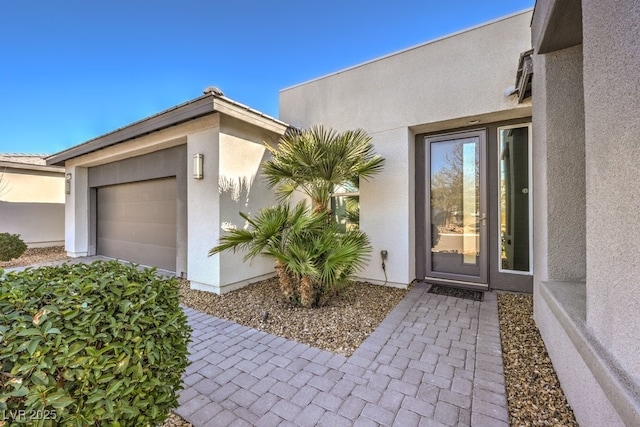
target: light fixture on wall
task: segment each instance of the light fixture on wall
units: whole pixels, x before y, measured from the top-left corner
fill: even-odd
[[[72,174],[70,173],[66,173],[65,178],[65,193],[67,194],[71,194],[71,186]]]
[[[203,154],[198,153],[193,155],[193,178],[196,179],[203,179]]]

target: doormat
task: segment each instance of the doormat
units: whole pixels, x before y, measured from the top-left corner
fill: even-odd
[[[484,293],[480,291],[458,288],[433,284],[428,292],[439,295],[449,296],[476,301],[483,301]]]

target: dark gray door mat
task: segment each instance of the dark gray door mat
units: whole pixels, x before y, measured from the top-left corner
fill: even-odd
[[[484,292],[480,291],[459,288],[448,286],[432,284],[430,290],[427,292],[440,295],[449,296],[477,301],[483,301]]]

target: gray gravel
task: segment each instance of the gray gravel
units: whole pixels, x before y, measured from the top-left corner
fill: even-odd
[[[220,296],[206,292],[190,289],[187,281],[182,282],[181,290],[182,304],[211,315],[338,354],[350,356],[406,294],[408,290],[374,285],[369,283],[357,282],[352,283],[341,293],[331,299],[322,307],[309,309],[294,307],[283,299],[276,279],[274,278],[250,285],[242,289]]]
[[[192,427],[192,424],[191,424],[183,419],[179,416],[173,413],[170,413],[167,419],[162,426],[163,427]]]
[[[63,246],[53,246],[55,247],[35,248],[28,248],[23,255],[19,258],[8,261],[0,261],[0,268],[24,267],[51,262],[62,261],[69,259],[67,256]]]
[[[541,336],[533,318],[533,299],[531,295],[513,294],[498,294],[498,301],[500,327],[507,396],[511,426],[578,426],[573,413],[565,397]]]

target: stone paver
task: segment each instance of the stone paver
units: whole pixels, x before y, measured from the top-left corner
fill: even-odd
[[[184,309],[194,331],[190,345],[190,364],[184,376],[184,386],[176,412],[197,427],[213,425],[302,426],[408,426],[431,425],[457,426],[480,425],[494,426],[509,425],[497,313],[496,293],[486,292],[483,303],[427,293],[430,285],[417,284],[357,350],[348,358],[216,318],[189,308]]]

